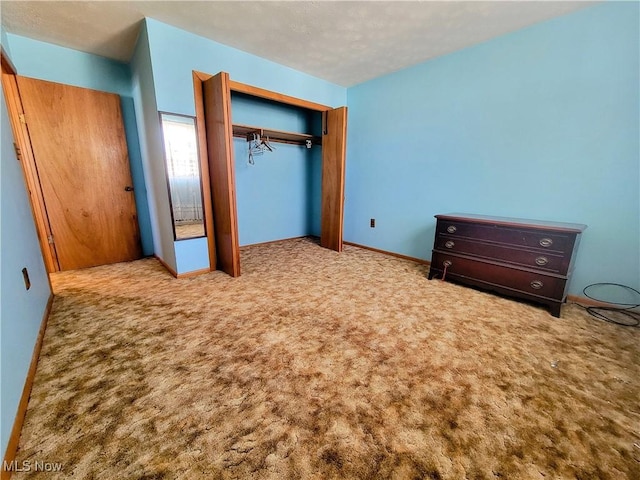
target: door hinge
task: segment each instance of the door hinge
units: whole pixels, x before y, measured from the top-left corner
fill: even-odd
[[[20,147],[14,142],[14,147],[16,155],[18,161],[20,161],[22,160],[22,156]]]
[[[27,124],[25,115],[24,113],[20,113],[19,115],[19,119],[21,123],[26,125]]]
[[[50,245],[54,244],[54,238],[52,234],[47,237],[48,242]]]

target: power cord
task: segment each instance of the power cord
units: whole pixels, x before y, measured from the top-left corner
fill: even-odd
[[[615,283],[595,283],[586,286],[583,290],[584,296],[595,301],[609,304],[614,306],[585,306],[577,303],[575,304],[583,308],[592,316],[598,319],[621,326],[636,328],[640,328],[640,312],[634,310],[640,307],[640,291],[626,285]],[[629,292],[636,294],[639,301],[638,303],[631,303],[617,302],[606,300],[589,295],[588,290],[593,289],[593,287],[611,286],[623,289]]]

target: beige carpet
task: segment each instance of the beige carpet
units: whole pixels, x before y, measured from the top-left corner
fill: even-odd
[[[349,246],[340,254],[321,248],[309,238],[243,248],[241,278],[234,279],[220,272],[176,281],[153,259],[54,275],[56,294],[17,457],[19,462],[61,462],[62,474],[17,473],[14,478],[150,479],[171,478],[330,479],[560,479],[640,479],[640,331],[596,321],[574,305],[564,306],[561,320],[553,317],[544,309],[437,280],[427,281],[425,266]]]

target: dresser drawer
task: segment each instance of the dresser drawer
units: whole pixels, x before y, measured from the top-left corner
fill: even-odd
[[[575,235],[567,235],[549,231],[521,229],[495,225],[460,222],[445,220],[439,220],[437,224],[437,233],[449,235],[453,237],[467,237],[472,239],[507,244],[515,246],[533,248],[565,254],[572,252]]]
[[[536,296],[554,299],[563,299],[564,293],[567,278],[551,276],[543,273],[517,269],[512,267],[475,259],[450,254],[446,254],[433,251],[431,267],[435,271],[444,272],[446,264],[446,276],[451,278],[462,277],[462,279],[473,279],[489,285],[494,285]]]
[[[447,235],[439,234],[436,236],[435,249],[443,251],[449,251],[453,253],[459,253],[481,257],[485,259],[493,259],[532,268],[556,273],[565,274],[568,268],[570,257],[549,251],[531,250],[527,250],[508,245],[477,241],[453,235]]]

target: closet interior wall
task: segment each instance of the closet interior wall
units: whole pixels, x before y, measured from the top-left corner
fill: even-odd
[[[320,216],[322,161],[320,140],[322,125],[322,116],[320,112],[316,112],[238,93],[232,92],[232,119],[234,127],[234,146],[239,244],[246,245],[309,235],[320,236]],[[303,138],[296,140],[294,136],[279,132],[294,132],[309,133],[317,142],[308,149]],[[249,147],[261,142],[266,144],[249,158]],[[258,133],[249,133],[257,130],[245,126],[258,127]],[[260,140],[253,140],[254,136]]]

